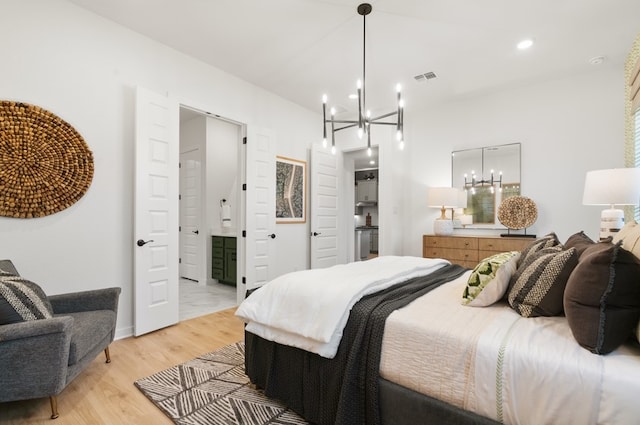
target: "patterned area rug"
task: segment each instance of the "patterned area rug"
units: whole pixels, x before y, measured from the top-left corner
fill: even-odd
[[[142,379],[135,382],[136,387],[171,419],[178,425],[195,424],[253,425],[264,424],[308,424],[303,419],[276,400],[271,399],[252,386],[244,370],[244,342],[238,342]]]

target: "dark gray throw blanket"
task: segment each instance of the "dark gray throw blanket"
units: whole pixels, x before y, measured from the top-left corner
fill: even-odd
[[[458,277],[468,269],[455,265],[448,265],[426,276],[415,278],[362,298],[352,309],[335,359],[326,359],[314,353],[268,341],[245,331],[246,352],[245,357],[246,373],[254,384],[264,389],[267,396],[279,399],[310,422],[322,425],[334,425],[379,424],[378,381],[382,339],[386,319],[392,312],[445,283]]]

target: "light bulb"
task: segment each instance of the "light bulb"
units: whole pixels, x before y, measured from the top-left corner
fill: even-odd
[[[400,108],[404,108],[405,104],[405,103],[404,99],[401,99],[398,104]]]
[[[324,148],[328,147],[327,146],[327,140],[325,137],[322,142],[323,149]]]
[[[334,146],[332,146],[331,151],[331,152],[334,156],[336,153],[336,147]]]
[[[367,150],[367,154],[370,158],[372,155],[372,149],[369,147]]]
[[[358,133],[357,131],[358,137],[358,138],[362,139],[364,131],[363,132],[363,128],[358,128]]]
[[[323,94],[322,99],[323,103],[326,104],[327,102],[327,95],[325,94]]]
[[[330,110],[330,113],[332,117],[335,115],[335,111],[336,112],[334,107],[333,106]]]
[[[400,130],[399,129],[396,133],[396,139],[397,141],[401,141],[402,139],[402,131]]]
[[[404,150],[405,144],[404,140],[400,141],[399,145],[399,149],[402,150]]]
[[[397,92],[401,92],[401,84],[398,83],[396,86],[396,90]]]
[[[362,88],[362,82],[359,78],[357,81],[357,88],[360,89]]]

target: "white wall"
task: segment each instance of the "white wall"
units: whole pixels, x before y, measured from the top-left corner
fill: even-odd
[[[132,294],[134,238],[133,233],[133,182],[134,96],[136,84],[161,93],[168,93],[186,103],[246,124],[274,129],[279,155],[306,160],[309,143],[317,138],[318,114],[308,111],[263,90],[112,23],[63,0],[3,0],[0,16],[0,39],[4,40],[0,71],[0,91],[3,99],[27,102],[45,108],[70,123],[85,139],[94,155],[95,173],[91,187],[81,200],[66,210],[44,218],[24,220],[0,218],[0,258],[10,258],[25,277],[41,284],[48,294],[113,286],[122,286],[117,332],[121,336],[131,333],[133,311]],[[279,232],[277,243],[279,272],[306,268],[308,263],[308,225],[288,225],[286,231]]]
[[[622,67],[611,66],[568,79],[563,79],[445,104],[423,111],[407,111],[409,158],[412,170],[407,181],[406,206],[404,255],[421,255],[422,234],[433,233],[433,221],[438,213],[427,207],[426,190],[427,186],[447,186],[451,184],[451,151],[456,150],[516,142],[522,143],[522,195],[529,197],[537,203],[538,219],[529,232],[542,235],[554,230],[562,241],[575,232],[583,230],[593,239],[598,239],[600,207],[582,205],[582,195],[585,175],[589,169],[624,167],[624,84]],[[469,235],[471,230],[459,231]]]
[[[245,124],[274,129],[279,155],[308,161],[308,146],[316,141],[319,116],[210,66],[204,64],[92,14],[64,0],[3,0],[0,22],[0,37],[3,42],[0,87],[3,99],[37,104],[66,120],[82,134],[94,154],[95,174],[91,187],[78,203],[59,213],[44,218],[24,220],[0,218],[0,258],[11,258],[24,276],[41,284],[49,294],[111,286],[123,287],[118,322],[118,335],[130,333],[132,324],[133,234],[133,154],[135,85],[141,85],[158,92],[171,94],[185,103]],[[421,255],[421,235],[431,231],[436,212],[426,208],[426,186],[450,184],[450,151],[511,142],[522,142],[522,193],[537,202],[540,216],[532,231],[541,234],[555,229],[562,239],[583,228],[593,238],[597,237],[600,208],[581,206],[583,180],[586,170],[623,166],[623,75],[622,66],[576,77],[442,105],[423,111],[407,109],[405,118],[407,146],[402,155],[388,155],[380,167],[393,167],[379,180],[393,185],[381,188],[381,202],[392,193],[398,218],[380,211],[380,225],[394,230],[392,237],[380,241],[382,253],[399,254],[398,243],[406,255]],[[302,224],[276,225],[276,274],[307,268],[309,259],[309,222]]]

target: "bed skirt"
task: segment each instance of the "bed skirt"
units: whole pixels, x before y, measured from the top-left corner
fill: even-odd
[[[316,407],[305,406],[303,395],[305,391],[304,385],[297,370],[308,369],[310,365],[305,362],[302,350],[268,341],[249,332],[245,332],[245,344],[246,350],[245,365],[247,372],[253,383],[264,390],[267,396],[279,399],[298,414],[313,422],[322,422],[323,412]],[[406,388],[379,377],[379,394],[380,418],[383,425],[433,424],[462,425],[482,424],[493,425],[498,423],[492,420],[464,410]],[[320,401],[320,405],[324,402],[335,403],[336,394],[324,394],[329,400]],[[323,376],[318,379],[331,379],[336,377]],[[271,382],[271,387],[265,387]]]

